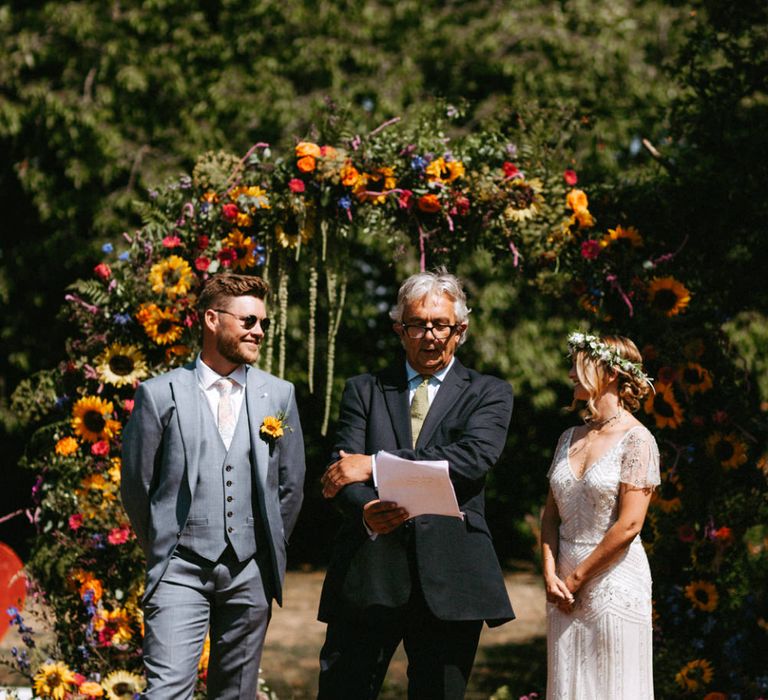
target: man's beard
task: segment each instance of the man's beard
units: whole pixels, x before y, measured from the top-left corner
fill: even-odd
[[[227,360],[235,364],[253,364],[258,358],[259,350],[259,346],[255,345],[248,345],[253,349],[251,354],[247,354],[243,352],[239,338],[235,336],[230,336],[226,337],[219,337],[217,340],[217,350]]]

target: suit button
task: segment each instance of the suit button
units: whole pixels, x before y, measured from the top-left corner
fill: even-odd
[[[177,538],[180,538],[182,535],[182,531],[181,533],[180,531],[176,533]]]
[[[233,517],[233,513],[234,512],[231,511],[227,512],[227,517]]]
[[[231,487],[232,485],[232,481],[227,481],[226,484],[227,487]]]
[[[228,496],[227,499],[228,503],[229,502],[233,501],[233,497],[232,496]]]
[[[229,533],[232,533],[233,532],[233,528],[232,527],[228,527],[227,529]]]
[[[227,465],[225,468],[226,471],[232,471],[233,467],[231,465]]]

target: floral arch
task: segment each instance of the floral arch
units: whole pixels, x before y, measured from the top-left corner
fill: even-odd
[[[330,421],[336,339],[342,325],[351,244],[371,246],[384,256],[413,255],[422,267],[454,262],[478,247],[489,251],[497,263],[581,307],[586,325],[619,329],[639,340],[657,388],[644,407],[663,450],[663,483],[655,498],[644,537],[654,569],[658,692],[661,697],[756,697],[765,692],[768,679],[747,651],[764,643],[768,623],[768,529],[753,517],[764,510],[768,467],[764,432],[750,420],[748,399],[727,390],[736,372],[719,336],[707,325],[695,325],[697,296],[675,273],[676,251],[656,251],[631,223],[617,218],[605,227],[596,220],[575,172],[545,148],[512,142],[502,131],[484,131],[449,140],[442,120],[432,117],[409,125],[394,119],[368,134],[298,141],[293,152],[275,154],[267,144],[257,144],[242,159],[221,152],[202,155],[192,172],[153,192],[141,206],[143,227],[106,246],[92,278],[73,283],[65,306],[74,328],[62,366],[21,385],[16,400],[37,402],[46,418],[31,443],[26,463],[41,475],[35,491],[39,531],[28,570],[53,611],[57,646],[51,661],[39,653],[21,611],[11,610],[11,618],[26,644],[15,654],[15,665],[29,675],[40,698],[124,697],[140,688],[143,565],[119,500],[120,432],[131,411],[136,382],[191,359],[196,351],[195,294],[206,277],[226,269],[260,274],[272,283],[272,323],[261,365],[282,376],[291,347],[292,304],[298,278],[306,288],[307,389],[324,395],[323,433]],[[205,656],[201,661],[201,685],[205,676]]]

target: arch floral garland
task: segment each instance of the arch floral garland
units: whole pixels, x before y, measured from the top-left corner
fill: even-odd
[[[18,609],[9,613],[25,644],[13,654],[17,668],[29,675],[40,698],[127,697],[140,690],[143,560],[119,502],[121,429],[131,413],[137,382],[193,358],[197,343],[195,296],[206,277],[228,270],[264,275],[273,285],[272,326],[263,355],[264,368],[283,376],[289,347],[290,292],[298,275],[307,279],[308,389],[317,391],[317,329],[325,325],[325,433],[330,415],[335,341],[342,323],[351,246],[385,243],[390,250],[411,249],[422,267],[459,260],[479,248],[488,249],[506,270],[516,270],[545,290],[574,297],[592,324],[628,328],[636,339],[671,336],[672,341],[645,344],[646,367],[657,378],[656,391],[645,404],[665,454],[663,485],[654,499],[645,536],[656,576],[657,687],[682,698],[708,690],[759,690],[765,682],[748,661],[736,658],[742,645],[762,642],[768,614],[766,594],[748,590],[768,572],[768,530],[748,517],[765,506],[765,425],[746,427],[738,416],[745,402],[715,392],[713,365],[730,366],[712,335],[680,324],[693,305],[690,289],[669,272],[677,253],[649,255],[640,231],[624,223],[600,230],[575,172],[497,131],[487,131],[452,140],[444,135],[444,122],[431,117],[409,126],[394,119],[368,135],[297,141],[294,151],[274,157],[267,144],[257,144],[242,158],[220,153],[204,154],[191,173],[152,193],[141,209],[145,224],[116,247],[108,243],[92,278],[73,284],[65,307],[76,329],[61,367],[20,385],[14,403],[49,418],[34,436],[25,462],[40,474],[34,493],[39,531],[28,568],[52,614],[57,643],[49,659],[34,646],[33,630]],[[702,475],[718,487],[717,496],[701,493]],[[737,602],[748,602],[752,620],[735,614]],[[201,689],[205,675],[205,654],[201,662]],[[693,633],[694,643],[679,643]]]

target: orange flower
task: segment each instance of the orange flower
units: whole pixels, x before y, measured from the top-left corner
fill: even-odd
[[[300,159],[306,157],[313,157],[313,158],[321,156],[321,149],[318,145],[311,142],[299,142],[295,148],[296,157]]]
[[[436,194],[425,194],[420,197],[418,201],[418,208],[422,211],[428,213],[435,213],[441,210],[441,204]]]
[[[60,456],[67,456],[72,454],[78,450],[79,444],[75,438],[71,437],[64,437],[57,442],[55,446],[55,453]]]
[[[300,158],[297,162],[297,167],[301,172],[306,173],[314,171],[316,167],[316,161],[314,157],[308,156]]]
[[[100,684],[94,681],[86,681],[80,685],[78,689],[79,694],[86,696],[88,698],[98,698],[103,697],[104,691]]]
[[[567,195],[567,204],[574,212],[578,212],[580,210],[588,208],[588,199],[586,194],[583,190],[577,189],[572,189]]]
[[[359,171],[348,161],[341,169],[340,172],[341,181],[344,186],[353,187],[358,184],[360,177]]]
[[[704,696],[703,700],[728,700],[728,696],[724,693],[720,692],[710,692]]]

